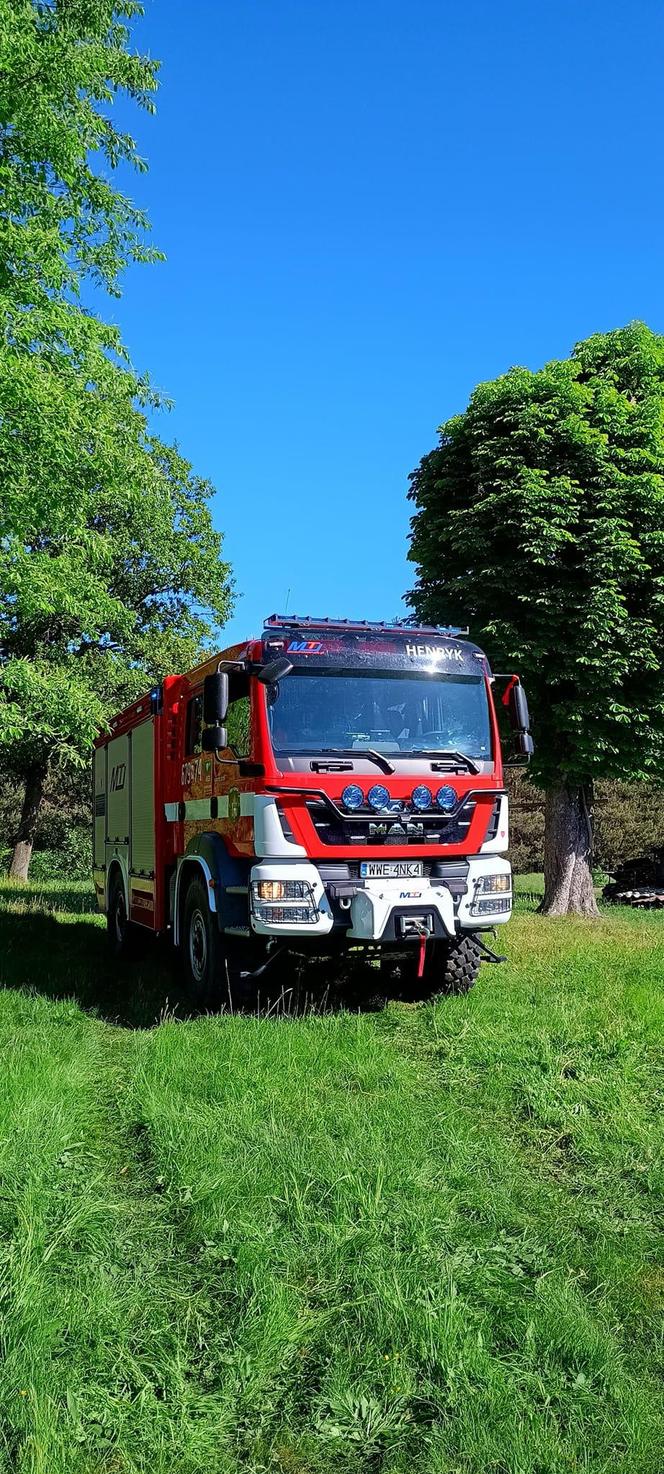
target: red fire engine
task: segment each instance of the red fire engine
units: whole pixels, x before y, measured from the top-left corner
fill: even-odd
[[[117,716],[96,743],[94,759],[94,879],[99,906],[107,915],[111,943],[120,951],[135,928],[168,934],[180,952],[193,1001],[208,1005],[278,969],[278,958],[330,959],[341,973],[353,958],[368,959],[428,992],[464,991],[475,981],[485,949],[482,933],[509,919],[512,901],[508,843],[508,814],[491,671],[485,654],[458,629],[276,616],[267,620],[261,637],[218,653],[189,674],[167,676],[159,687]],[[527,758],[533,749],[525,693],[514,675],[504,692],[518,753]]]

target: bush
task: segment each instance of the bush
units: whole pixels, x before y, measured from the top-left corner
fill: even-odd
[[[66,775],[56,772],[50,776],[37,829],[30,869],[31,878],[44,879],[65,874],[71,878],[87,877],[91,871],[92,823],[90,795],[91,783],[89,770],[84,769]],[[22,794],[11,777],[3,774],[0,778],[0,874],[8,869],[14,833],[18,824]]]
[[[542,871],[543,867],[544,835],[544,792],[535,786],[524,769],[506,767],[505,774],[510,806],[510,857],[514,872],[520,874]]]
[[[594,836],[593,867],[612,873],[614,867],[622,862],[664,845],[664,808],[662,787],[654,784],[611,781],[598,783],[595,788],[593,808]],[[510,799],[510,856],[516,874],[542,870],[544,835],[544,792],[537,788],[524,770],[507,767],[506,784]]]

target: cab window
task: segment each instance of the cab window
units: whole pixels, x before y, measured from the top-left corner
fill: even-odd
[[[188,702],[186,725],[186,755],[199,755],[202,751],[203,711],[203,697],[201,693],[193,698]]]
[[[231,676],[229,694],[229,704],[226,722],[228,745],[238,757],[248,757],[251,749],[251,724],[248,676]]]

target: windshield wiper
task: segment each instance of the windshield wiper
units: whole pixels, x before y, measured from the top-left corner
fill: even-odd
[[[388,775],[393,774],[396,770],[392,763],[382,754],[373,749],[358,749],[322,748],[321,751],[325,753],[333,753],[342,754],[354,758],[364,758],[374,762],[384,774]]]
[[[452,766],[463,766],[473,774],[479,774],[481,770],[479,765],[467,755],[456,750],[442,751],[432,749],[428,750],[420,749],[418,755],[426,756],[441,760],[432,762],[432,771],[443,770]]]

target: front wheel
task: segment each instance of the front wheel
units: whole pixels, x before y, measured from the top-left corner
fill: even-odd
[[[210,912],[206,887],[203,881],[196,878],[191,881],[185,896],[181,937],[183,968],[189,997],[194,1007],[201,1010],[218,1008],[245,1009],[253,1007],[255,990],[249,969],[250,961],[246,945],[239,939],[220,934],[216,916]]]
[[[217,1001],[220,989],[221,973],[221,956],[220,937],[216,919],[211,913],[208,902],[207,889],[201,881],[193,879],[187,889],[184,903],[181,939],[183,966],[189,997],[196,1008],[207,1008]]]
[[[472,934],[463,934],[448,942],[434,942],[426,961],[423,981],[430,997],[465,994],[474,986],[479,973],[482,953],[477,938]]]

